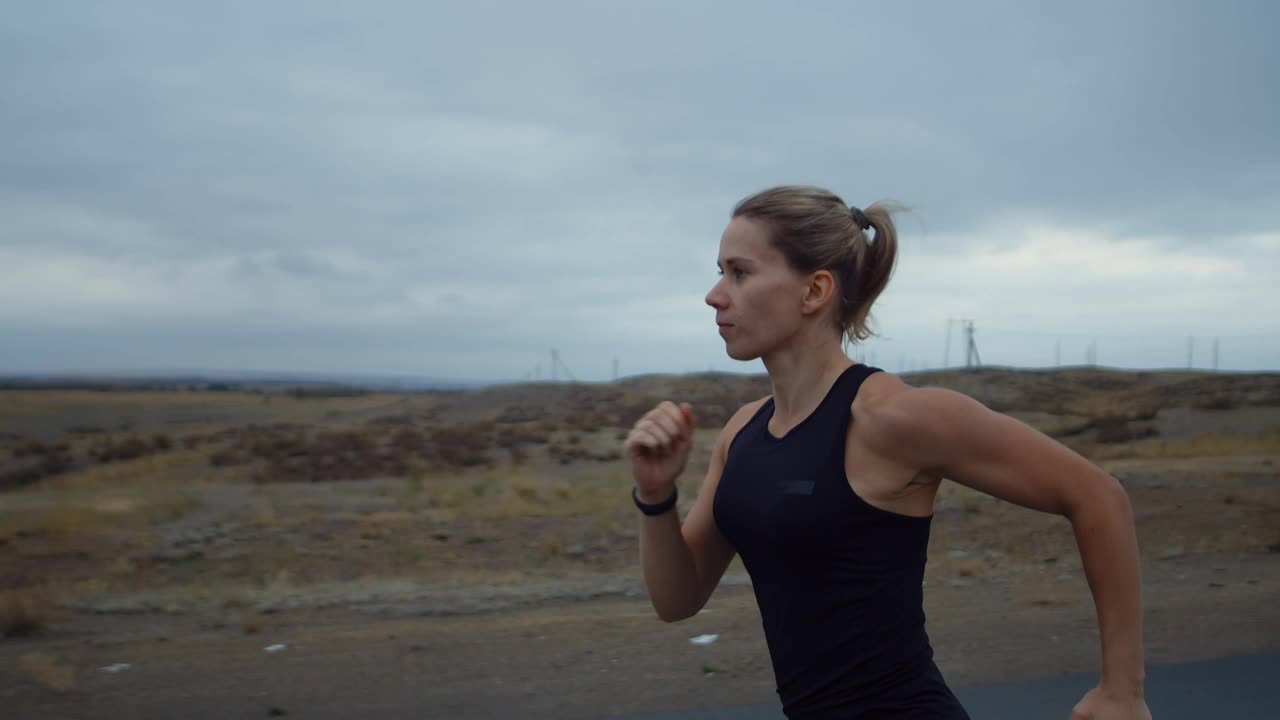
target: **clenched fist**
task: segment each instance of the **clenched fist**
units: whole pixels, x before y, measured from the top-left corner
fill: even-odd
[[[675,487],[675,482],[684,469],[691,450],[694,422],[691,406],[686,403],[677,404],[665,400],[636,421],[624,444],[624,451],[630,460],[638,497],[642,502],[657,503],[670,497]]]

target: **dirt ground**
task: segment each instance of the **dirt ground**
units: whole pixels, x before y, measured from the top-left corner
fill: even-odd
[[[646,600],[625,598],[547,603],[516,610],[457,616],[409,616],[350,607],[290,611],[264,617],[261,630],[246,635],[226,613],[76,615],[52,637],[6,641],[0,648],[0,698],[12,718],[202,717],[263,717],[278,709],[292,716],[407,717],[406,709],[431,718],[599,718],[668,710],[774,702],[772,678],[750,590],[741,587],[719,591],[704,613],[676,625],[656,622]],[[943,672],[956,686],[1097,670],[1097,648],[1091,607],[1085,602],[1029,607],[1019,602],[1012,584],[996,576],[958,588],[946,583],[927,591],[929,628]],[[1148,658],[1155,663],[1280,649],[1280,563],[1274,553],[1236,553],[1150,562],[1145,583]],[[688,640],[707,633],[720,636],[712,645],[696,646]],[[129,663],[127,671],[103,671],[116,663]],[[286,645],[275,653],[263,648]]]
[[[525,390],[395,398],[364,396],[311,399],[194,393],[0,393],[0,473],[23,480],[0,494],[0,700],[6,718],[267,717],[599,718],[680,709],[775,702],[773,679],[748,578],[737,561],[703,613],[679,624],[660,623],[647,603],[637,564],[636,515],[629,502],[626,466],[616,455],[620,422],[662,392],[702,393],[702,403],[731,405],[759,388],[662,378],[648,381],[647,390]],[[994,376],[969,389],[1083,452],[1123,482],[1133,502],[1143,556],[1147,658],[1151,663],[1280,650],[1280,407],[1276,376],[1237,378],[1105,376],[1087,377]],[[960,686],[1097,670],[1099,654],[1092,606],[1068,523],[947,484],[938,501],[926,578],[928,629],[947,680]],[[706,427],[685,478],[683,508],[693,499],[715,429]],[[130,437],[170,436],[133,456],[103,460]],[[1117,415],[1115,396],[1140,409]],[[451,445],[431,444],[437,426]],[[310,430],[286,437],[281,424]],[[392,451],[413,447],[407,461]]]

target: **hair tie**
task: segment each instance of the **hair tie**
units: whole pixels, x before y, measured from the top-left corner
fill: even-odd
[[[858,227],[862,230],[866,230],[872,227],[871,223],[862,210],[855,206],[851,205],[849,208]]]

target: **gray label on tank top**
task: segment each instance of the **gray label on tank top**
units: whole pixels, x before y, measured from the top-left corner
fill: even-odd
[[[785,487],[785,494],[804,495],[812,495],[814,491],[815,481],[790,480]]]

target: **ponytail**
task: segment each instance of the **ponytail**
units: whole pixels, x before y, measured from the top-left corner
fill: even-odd
[[[840,329],[852,341],[864,340],[872,335],[868,320],[872,306],[887,285],[895,267],[897,252],[897,232],[891,216],[897,208],[884,203],[876,203],[863,210],[854,207],[850,208],[854,229],[849,262],[845,273],[846,283],[844,287]]]

